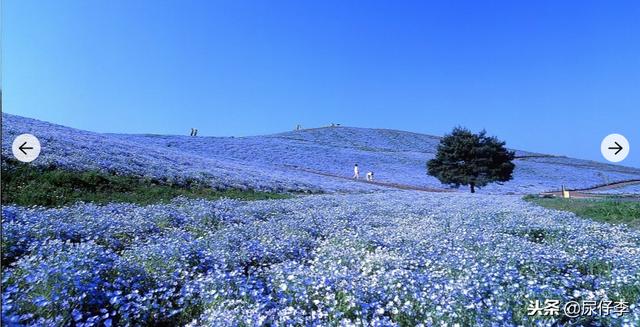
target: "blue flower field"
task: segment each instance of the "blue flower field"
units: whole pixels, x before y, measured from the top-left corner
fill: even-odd
[[[207,182],[212,188],[240,188],[295,193],[290,199],[251,201],[176,198],[169,203],[143,206],[121,203],[102,205],[83,203],[57,208],[2,205],[2,325],[13,326],[547,326],[640,326],[640,231],[630,227],[594,222],[567,212],[546,209],[522,200],[524,194],[557,189],[562,185],[578,188],[618,180],[640,178],[640,170],[562,157],[543,156],[519,150],[514,181],[481,189],[479,194],[406,190],[348,179],[354,162],[376,172],[377,179],[398,185],[449,189],[425,174],[425,162],[434,155],[437,137],[396,131],[340,127],[299,131],[266,136],[226,138],[91,133],[3,113],[2,157],[11,156],[11,142],[18,133],[30,132],[39,137],[43,153],[34,163],[76,170],[98,169],[106,172],[153,177],[178,183],[192,177]],[[570,317],[561,314],[529,315],[532,303],[548,300],[580,303],[610,301],[614,310],[610,314]]]
[[[433,158],[439,138],[428,135],[389,130],[341,127],[312,129],[265,136],[245,137],[206,137],[105,134],[82,131],[33,119],[3,113],[2,155],[11,158],[11,141],[22,132],[37,135],[42,145],[42,152],[36,163],[40,165],[54,164],[58,166],[77,170],[98,169],[109,172],[138,175],[177,181],[193,178],[205,180],[216,188],[234,188],[276,191],[317,192],[367,192],[385,189],[372,184],[351,182],[341,179],[315,174],[319,172],[342,177],[351,177],[354,163],[359,163],[363,172],[374,171],[378,181],[421,187],[447,188],[436,179],[426,174],[426,161]],[[513,180],[500,185],[494,184],[478,190],[483,193],[506,194],[525,194],[560,189],[561,185],[571,188],[580,188],[628,179],[640,179],[640,169],[556,156],[547,156],[517,150],[516,168]]]

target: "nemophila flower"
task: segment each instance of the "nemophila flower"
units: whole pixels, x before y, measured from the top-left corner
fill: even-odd
[[[179,199],[167,204],[144,206],[124,204],[95,205],[83,204],[57,209],[4,206],[5,216],[2,239],[14,249],[2,259],[10,264],[2,269],[2,322],[24,325],[131,325],[152,324],[187,325],[366,325],[379,326],[412,325],[559,325],[568,323],[558,317],[539,318],[525,315],[529,300],[622,299],[632,302],[629,315],[595,317],[592,324],[606,326],[638,325],[640,273],[640,233],[631,229],[583,220],[569,213],[543,209],[509,196],[389,192],[377,194],[330,195],[300,197],[286,200],[248,202],[227,200],[213,201]],[[544,239],[532,238],[533,231],[543,231]]]
[[[347,127],[309,130],[264,136],[229,138],[147,135],[126,135],[93,133],[65,127],[36,120],[2,113],[2,155],[11,157],[11,144],[17,135],[28,132],[39,137],[43,150],[35,164],[58,166],[76,170],[97,169],[108,172],[161,179],[177,184],[194,178],[219,189],[235,188],[278,191],[325,192],[363,192],[386,189],[369,183],[360,183],[317,174],[313,172],[348,177],[354,162],[366,163],[367,169],[374,171],[378,180],[423,187],[443,187],[438,180],[425,174],[425,162],[433,157],[440,138],[431,136],[398,131]],[[488,185],[479,191],[486,193],[533,193],[558,188],[561,184],[571,188],[587,187],[609,181],[637,179],[640,175],[637,169],[621,167],[613,169],[605,164],[562,157],[536,157],[517,160],[513,180],[505,183]],[[616,192],[639,193],[636,185]],[[91,155],[86,154],[87,147],[91,149]],[[518,151],[520,155],[531,154]]]

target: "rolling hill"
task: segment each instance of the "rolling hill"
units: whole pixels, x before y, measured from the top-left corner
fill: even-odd
[[[243,137],[191,137],[187,136],[108,134],[89,132],[9,114],[2,114],[3,146],[2,153],[5,158],[11,157],[11,143],[18,134],[31,133],[38,137],[42,145],[41,156],[34,162],[39,165],[54,165],[76,170],[97,169],[108,172],[143,176],[179,182],[188,179],[201,179],[218,189],[233,188],[280,191],[323,192],[366,192],[400,186],[407,188],[423,189],[448,188],[426,174],[425,163],[434,156],[439,137],[395,130],[343,127],[326,127],[261,136]],[[531,193],[557,189],[564,185],[569,188],[583,188],[605,183],[640,178],[640,169],[564,157],[542,155],[518,150],[513,181],[501,184],[493,184],[479,190],[485,193]],[[349,181],[354,163],[358,163],[363,172],[374,171],[379,184]]]

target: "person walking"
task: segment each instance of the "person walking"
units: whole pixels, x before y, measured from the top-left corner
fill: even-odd
[[[191,129],[190,136],[194,136],[194,128],[192,127]]]
[[[358,164],[355,164],[354,169],[354,174],[353,178],[355,179],[359,179],[359,169]]]

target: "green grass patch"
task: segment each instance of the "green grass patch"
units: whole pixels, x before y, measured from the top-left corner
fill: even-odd
[[[610,275],[613,268],[613,264],[607,261],[594,259],[595,260],[588,260],[585,262],[578,262],[576,263],[578,271],[584,275],[588,275],[604,277]]]
[[[80,201],[101,204],[112,202],[123,202],[140,204],[165,203],[176,197],[181,196],[192,198],[212,199],[227,198],[250,200],[279,199],[287,198],[291,195],[285,194],[233,189],[227,190],[216,190],[197,181],[188,181],[180,185],[142,177],[110,174],[97,171],[72,171],[54,167],[37,167],[15,161],[3,161],[1,181],[2,193],[2,204],[15,204],[25,206],[38,205],[52,207],[64,206]]]
[[[552,198],[541,198],[533,196],[525,196],[524,200],[528,201],[547,208],[572,212],[581,217],[591,219],[597,221],[617,224],[620,223],[636,228],[640,228],[640,202],[636,201],[622,200],[617,200],[613,197],[598,199],[574,199]]]
[[[511,231],[507,231],[507,233],[516,236],[524,238],[530,242],[542,244],[542,243],[549,242],[553,241],[556,237],[553,231],[548,230],[541,228],[529,228],[525,229],[520,229]]]

